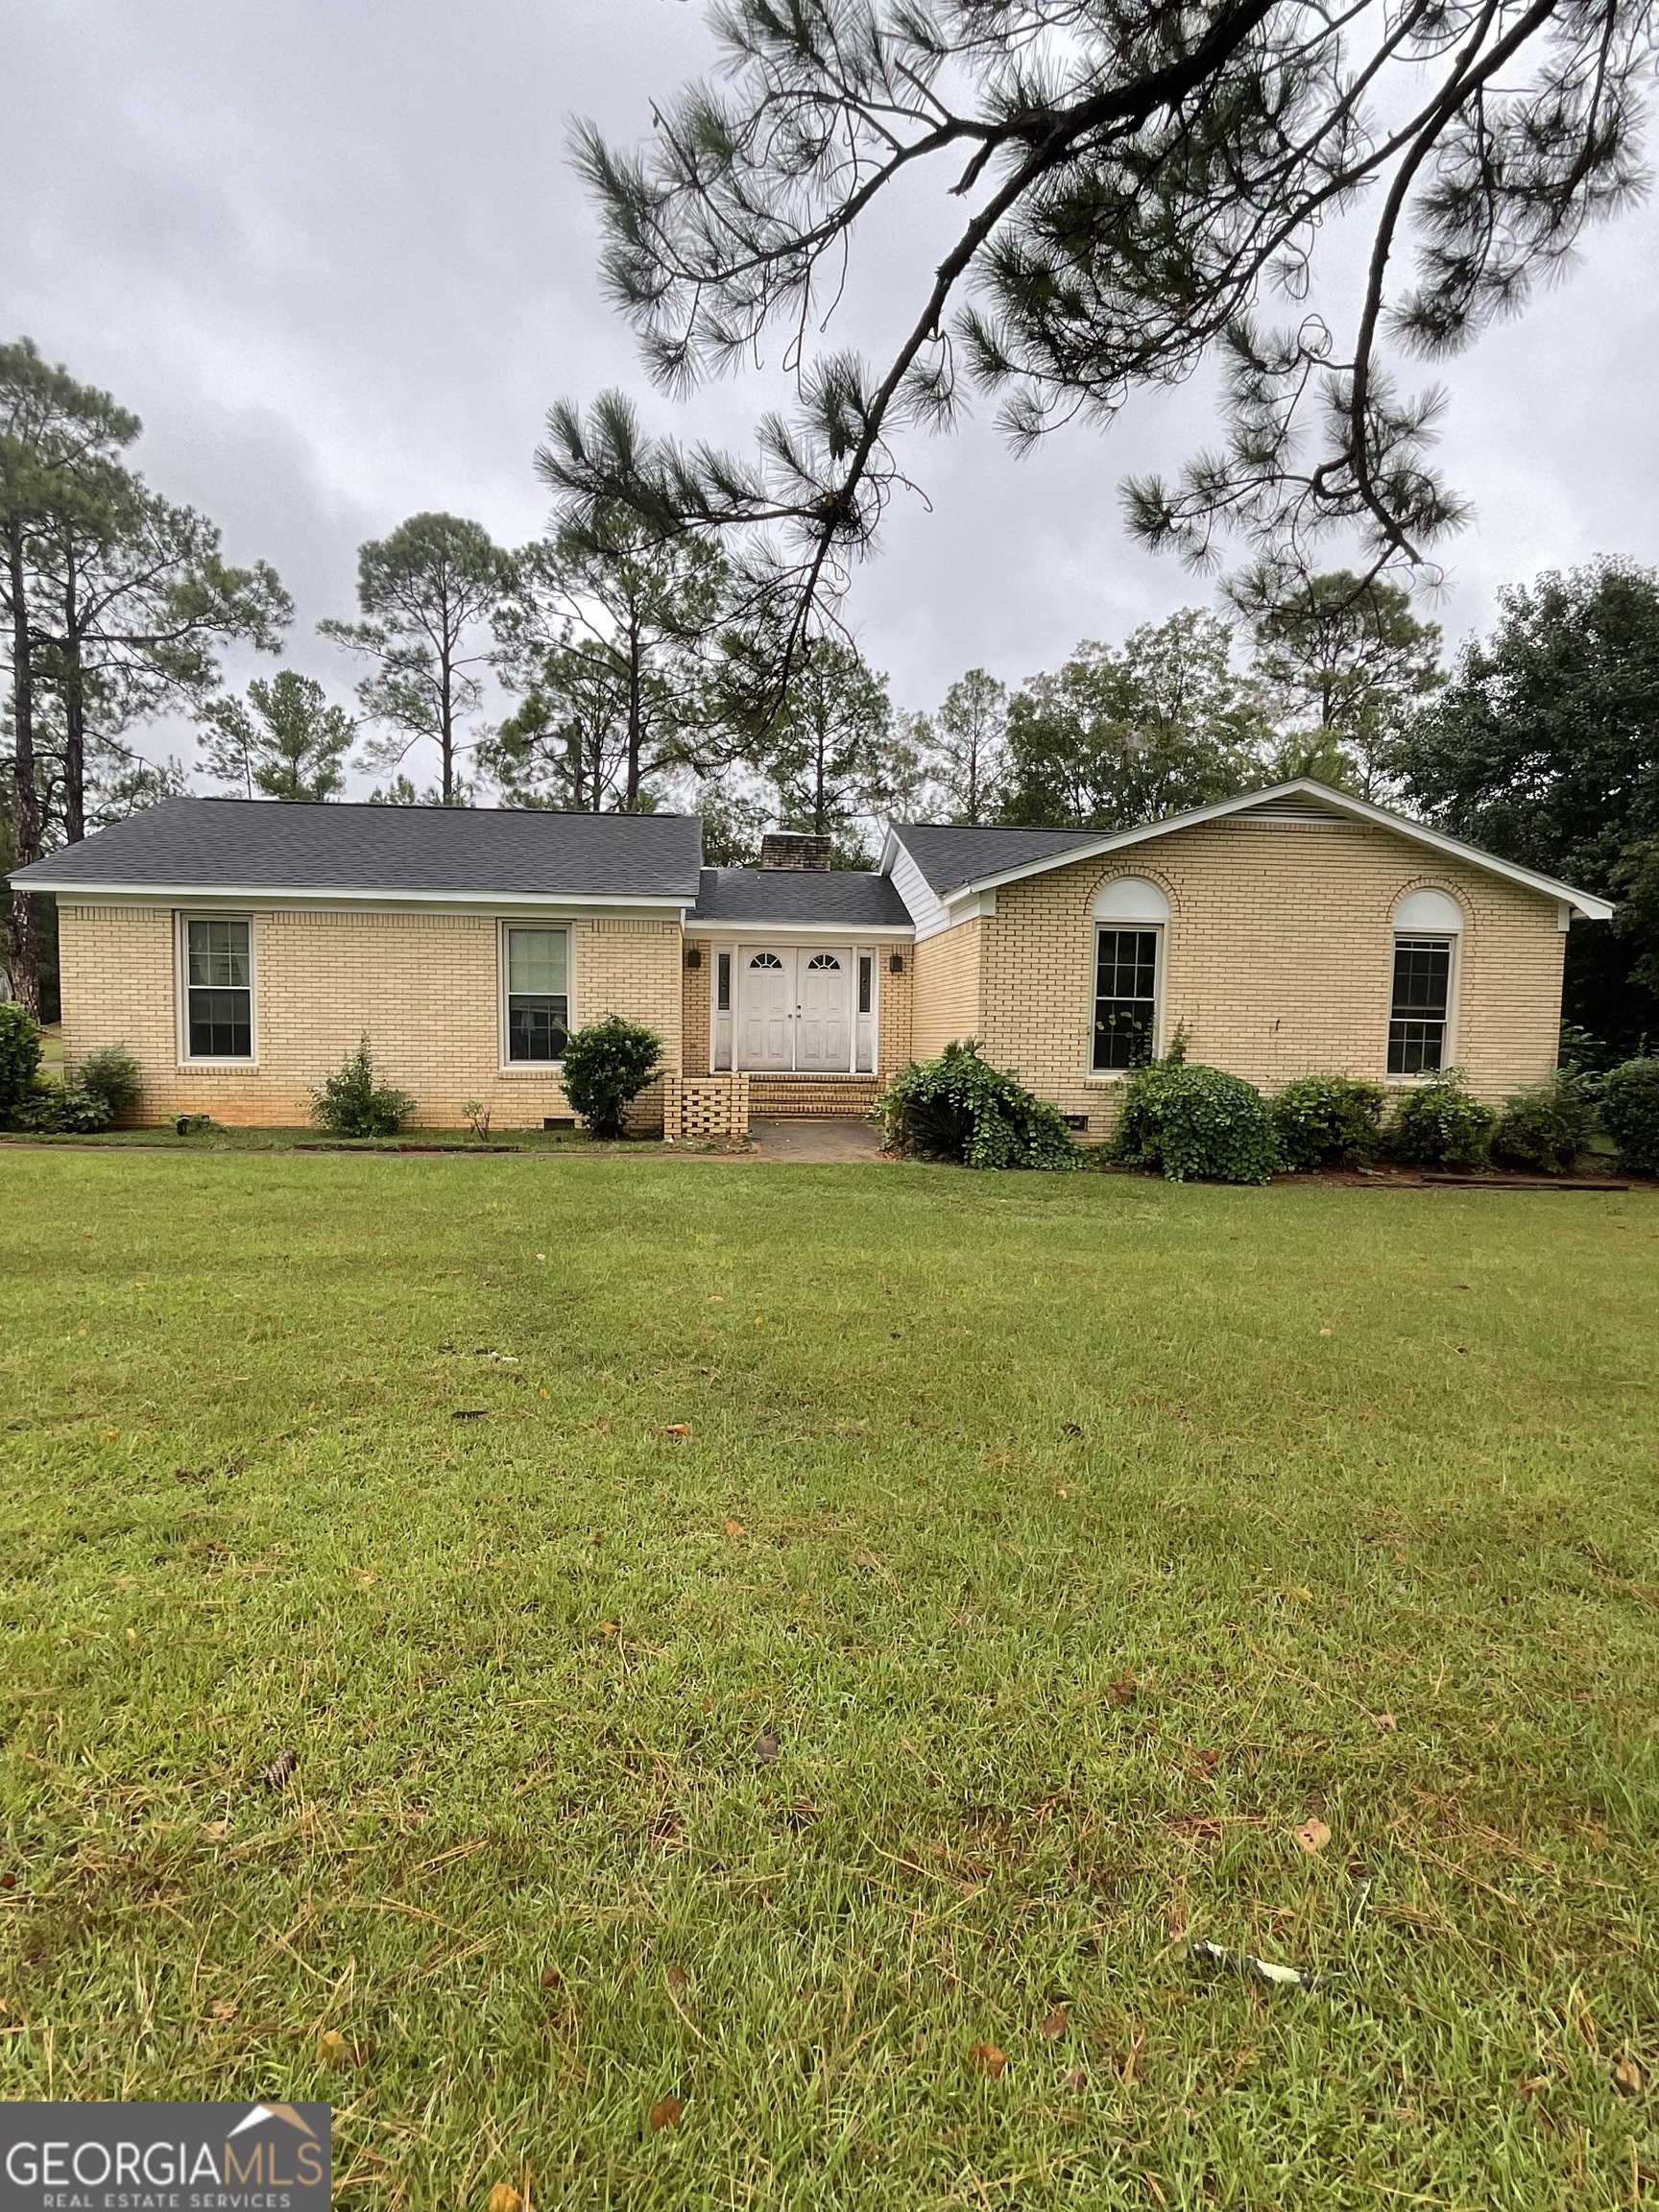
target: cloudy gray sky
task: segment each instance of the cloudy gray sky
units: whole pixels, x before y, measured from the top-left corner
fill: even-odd
[[[739,441],[775,390],[756,375],[679,406],[644,391],[626,330],[597,290],[595,223],[565,158],[567,119],[588,113],[623,140],[648,130],[648,101],[701,69],[711,48],[693,0],[0,0],[0,326],[113,391],[146,421],[140,461],[157,487],[212,514],[233,558],[273,560],[301,606],[290,658],[347,694],[352,672],[311,630],[320,615],[350,613],[355,546],[421,507],[469,513],[509,542],[534,534],[544,516],[530,459],[548,400],[621,382],[638,392],[653,426]],[[1139,400],[1109,435],[1076,427],[1018,462],[984,422],[912,456],[932,506],[901,505],[849,612],[902,705],[927,706],[971,663],[1018,682],[1087,637],[1111,638],[1210,589],[1126,541],[1115,488],[1129,469],[1176,468],[1208,426],[1202,388]],[[1478,518],[1451,554],[1449,592],[1435,612],[1454,639],[1488,620],[1501,583],[1605,551],[1659,562],[1659,428],[1653,420],[1659,307],[1659,236],[1650,205],[1593,236],[1579,271],[1454,368],[1444,457]],[[878,243],[850,313],[856,336],[878,342],[929,242],[922,223]]]

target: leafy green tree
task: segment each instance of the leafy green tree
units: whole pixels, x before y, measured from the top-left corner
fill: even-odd
[[[196,709],[220,686],[219,648],[235,641],[275,654],[293,613],[292,600],[268,564],[240,568],[224,561],[218,527],[198,512],[164,499],[134,474],[107,466],[83,468],[34,536],[38,571],[34,628],[37,681],[54,688],[61,704],[60,809],[63,837],[71,844],[85,835],[88,774],[131,778],[140,760],[121,739],[131,725],[167,709]]]
[[[356,731],[354,721],[342,708],[329,702],[321,683],[285,667],[269,680],[253,679],[248,686],[247,701],[226,697],[210,702],[200,717],[206,736],[205,757],[210,773],[245,792],[279,800],[321,802],[336,798],[345,786],[344,766]]]
[[[938,711],[916,732],[926,757],[929,771],[940,785],[950,821],[971,826],[997,820],[1008,771],[1007,732],[1008,687],[982,668],[973,668],[951,684]]]
[[[1612,872],[1611,881],[1623,903],[1615,924],[1633,950],[1631,975],[1632,983],[1655,1008],[1659,1008],[1659,837],[1636,839],[1626,850]],[[1645,1025],[1624,1039],[1637,1052],[1647,1052],[1659,1039],[1659,1022]]]
[[[1263,764],[1273,738],[1255,687],[1231,663],[1231,628],[1213,613],[1190,609],[1136,630],[1119,649],[1084,641],[1059,671],[1031,678],[1010,699],[1006,728],[1011,768],[1002,819],[1017,824],[1123,828],[1217,800],[1264,781]]]
[[[627,687],[604,661],[548,637],[531,642],[521,598],[505,614],[507,644],[497,662],[508,689],[517,691],[518,703],[480,749],[480,758],[511,805],[592,813],[619,808],[626,766]]]
[[[550,534],[516,556],[516,587],[497,612],[494,665],[502,682],[521,702],[492,748],[492,764],[511,793],[591,810],[637,810],[656,800],[664,779],[687,767],[701,773],[731,753],[732,717],[723,711],[715,685],[735,665],[723,661],[723,640],[733,614],[727,564],[712,543],[683,532],[664,533],[625,504],[590,504],[569,494],[565,481],[572,458],[598,449],[637,453],[647,448],[630,402],[608,395],[583,419],[565,402],[551,408],[537,469],[558,497]]]
[[[776,822],[776,808],[770,794],[740,775],[729,772],[705,780],[694,791],[688,810],[699,814],[703,825],[702,847],[705,863],[709,866],[751,867],[758,864],[764,834]]]
[[[594,500],[630,497],[650,517],[730,533],[747,576],[787,602],[791,646],[807,635],[812,599],[843,586],[903,476],[901,433],[949,426],[973,387],[1000,397],[1002,425],[1020,447],[1080,414],[1109,422],[1136,390],[1177,383],[1218,356],[1225,437],[1176,480],[1129,486],[1130,520],[1144,540],[1203,559],[1221,531],[1303,553],[1332,531],[1358,538],[1365,572],[1420,560],[1464,513],[1428,457],[1441,400],[1394,388],[1402,355],[1452,353],[1562,267],[1588,226],[1625,207],[1646,184],[1640,139],[1652,18],[1643,0],[1540,1],[1473,10],[1366,0],[1334,11],[1313,0],[1155,0],[1137,10],[1099,0],[726,0],[711,12],[718,74],[654,104],[646,151],[622,153],[586,126],[577,154],[605,223],[604,278],[661,386],[678,394],[760,354],[777,326],[797,368],[795,415],[762,419],[753,460],[707,449],[588,454],[583,482]],[[852,299],[868,327],[871,291],[857,277],[911,238],[928,241],[874,362],[812,343]],[[1284,327],[1258,319],[1274,295],[1295,302]],[[1327,278],[1328,232],[1342,240]]]
[[[87,785],[87,830],[100,830],[136,814],[166,800],[189,795],[190,780],[181,762],[172,755],[157,763],[135,754],[125,757],[113,754],[95,764]]]
[[[517,554],[518,586],[499,611],[495,665],[504,685],[521,703],[492,744],[490,760],[507,789],[526,796],[544,786],[563,804],[589,810],[637,811],[654,803],[665,777],[682,768],[706,766],[723,748],[712,694],[713,657],[723,607],[723,565],[716,549],[691,539],[654,543],[623,510],[601,532],[563,532]]]
[[[13,1000],[0,1000],[0,1129],[11,1128],[33,1095],[42,1054],[40,1032],[36,1021],[24,1006]]]
[[[777,792],[779,818],[783,829],[830,835],[837,866],[869,867],[865,823],[895,807],[915,781],[919,764],[912,744],[895,727],[886,678],[874,671],[854,646],[840,637],[820,637],[796,658],[787,679],[782,708],[767,731],[758,765]]]
[[[1304,577],[1279,564],[1259,563],[1229,583],[1226,596],[1250,624],[1254,648],[1253,671],[1281,728],[1280,744],[1272,765],[1277,780],[1309,775],[1375,800],[1390,788],[1393,755],[1406,725],[1446,680],[1440,663],[1441,629],[1415,616],[1407,591],[1381,578],[1364,578],[1346,570]]]
[[[88,828],[88,808],[127,808],[156,782],[157,772],[121,740],[131,724],[166,707],[197,704],[220,683],[216,649],[234,639],[273,651],[293,608],[275,572],[263,564],[243,570],[224,562],[218,530],[204,517],[156,493],[121,459],[142,426],[106,393],[80,383],[23,340],[0,349],[0,596],[10,677],[12,841],[19,865],[36,858],[55,838],[76,843]],[[11,923],[12,969],[19,991],[38,998],[37,918],[27,897],[13,895]]]
[[[1630,902],[1613,925],[1575,924],[1568,940],[1566,1007],[1569,1021],[1627,1050],[1659,1032],[1658,901],[1650,905],[1644,893],[1648,850],[1659,837],[1659,580],[1652,571],[1611,558],[1504,590],[1494,635],[1467,645],[1445,690],[1407,731],[1399,757],[1407,795],[1432,822],[1507,857],[1597,893]]]
[[[436,789],[420,789],[406,774],[398,773],[388,780],[385,785],[377,785],[370,791],[369,805],[413,807],[441,805],[441,796]],[[464,797],[458,804],[468,804]]]
[[[416,747],[435,748],[439,779],[432,798],[445,806],[469,803],[464,758],[474,740],[467,726],[483,703],[482,669],[488,659],[489,624],[514,582],[514,563],[478,523],[449,514],[416,514],[384,539],[360,547],[358,569],[359,622],[325,620],[319,630],[373,664],[356,688],[365,715],[383,729],[366,750],[366,765],[400,771]],[[394,776],[391,791],[415,793],[407,776]]]
[[[70,498],[77,470],[107,468],[139,433],[138,419],[119,407],[109,395],[75,381],[63,367],[46,364],[30,339],[0,346],[0,606],[8,661],[11,752],[8,800],[11,866],[28,866],[42,855],[46,828],[45,781],[36,752],[36,652],[32,622],[35,589],[35,540],[44,520]],[[35,903],[26,893],[13,891],[9,911],[9,964],[12,986],[31,1015],[40,1015],[39,949]]]

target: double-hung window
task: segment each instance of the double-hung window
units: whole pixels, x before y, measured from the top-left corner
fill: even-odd
[[[1133,1070],[1151,1060],[1155,1051],[1158,929],[1102,927],[1097,931],[1092,1069],[1096,1072]]]
[[[1395,942],[1387,1058],[1388,1074],[1410,1075],[1438,1071],[1444,1064],[1449,1014],[1452,963],[1452,939],[1397,936]]]
[[[252,1060],[253,1053],[252,993],[251,924],[246,918],[184,917],[182,957],[185,996],[185,1057],[206,1060]]]
[[[563,927],[509,926],[504,929],[506,1056],[510,1063],[551,1063],[563,1058],[569,1027],[568,963],[568,931]]]

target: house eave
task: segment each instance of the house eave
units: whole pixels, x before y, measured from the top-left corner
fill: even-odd
[[[685,935],[702,940],[791,941],[799,939],[834,941],[844,945],[853,942],[910,942],[916,933],[912,925],[878,925],[854,922],[821,922],[811,923],[760,919],[747,921],[725,918],[707,920],[688,913],[685,921]]]
[[[497,912],[508,908],[573,912],[649,912],[681,917],[694,904],[695,892],[676,896],[576,894],[559,892],[433,890],[319,886],[105,882],[30,875],[24,879],[12,878],[20,889],[85,901],[117,900],[146,904],[210,903],[265,906],[388,908],[434,907],[464,911]]]

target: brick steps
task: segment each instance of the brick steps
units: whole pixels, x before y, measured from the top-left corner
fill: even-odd
[[[867,1118],[885,1085],[878,1077],[772,1075],[752,1073],[749,1078],[749,1112],[752,1117],[781,1118]]]

